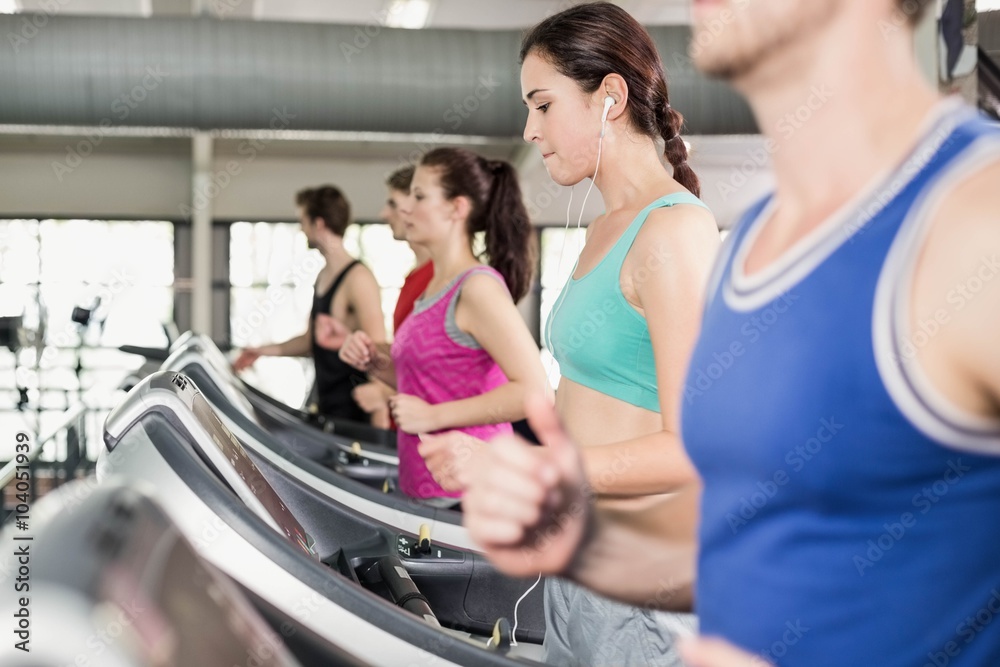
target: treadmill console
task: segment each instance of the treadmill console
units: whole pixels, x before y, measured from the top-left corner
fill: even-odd
[[[186,367],[192,364],[198,364],[213,380],[220,392],[245,415],[256,421],[255,414],[251,405],[235,384],[235,378],[229,361],[211,338],[205,335],[188,333],[171,348],[171,353],[160,369],[183,373]]]
[[[113,450],[123,435],[146,415],[156,413],[162,415],[174,426],[190,436],[187,440],[196,452],[256,515],[296,544],[313,558],[318,559],[313,540],[289,510],[239,442],[222,422],[191,380],[180,373],[162,371],[150,375],[138,383],[109,415],[105,425],[105,440],[109,450]]]
[[[395,550],[398,557],[405,560],[445,561],[464,562],[465,554],[460,551],[432,544],[422,549],[419,537],[401,533],[396,535]]]

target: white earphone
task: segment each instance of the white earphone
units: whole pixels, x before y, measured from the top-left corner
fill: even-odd
[[[615,105],[616,101],[612,96],[607,95],[604,99],[597,156],[597,161],[590,185],[587,190],[584,198],[577,224],[577,230],[581,229],[582,219],[589,196],[594,186],[599,169],[601,160],[603,144],[603,138],[605,137],[607,120],[611,107]],[[570,212],[573,200],[573,189],[571,186],[569,201],[567,207],[567,217],[562,246],[557,267],[557,272],[561,274],[562,261],[566,246],[567,234],[570,222]],[[548,322],[551,323],[551,314]]]
[[[602,127],[600,136],[603,138],[605,136],[606,124],[607,119],[610,109],[615,103],[614,98],[609,95],[604,98],[604,104],[602,116]]]

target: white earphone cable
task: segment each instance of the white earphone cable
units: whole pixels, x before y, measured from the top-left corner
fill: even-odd
[[[599,170],[602,155],[604,132],[606,121],[606,115],[602,122],[602,130],[600,135],[595,170],[581,206],[576,229],[579,231],[581,227],[587,201],[595,183]],[[571,185],[570,192],[570,198],[567,206],[566,223],[564,230],[564,236],[558,264],[557,265],[557,271],[561,276],[562,262],[568,237],[568,229],[570,221],[571,209],[574,191]]]
[[[514,615],[514,623],[511,634],[512,642],[512,646],[517,646],[516,637],[516,632],[518,625],[518,620],[517,611],[520,604],[529,593],[536,588],[541,579],[541,573],[539,573],[538,577],[534,583],[519,599],[515,604]]]
[[[579,231],[584,213],[587,200],[595,184],[596,177],[598,173],[601,160],[603,143],[603,134],[599,141],[596,166],[594,174],[591,178],[591,183],[587,190],[578,219],[577,230]]]
[[[606,102],[602,116],[602,125],[599,140],[597,159],[595,169],[590,185],[587,190],[581,208],[576,229],[580,230],[587,201],[595,183],[599,170],[601,159],[607,119],[607,113],[615,101],[609,96],[605,98]],[[557,276],[561,276],[563,262],[568,236],[568,232],[571,216],[571,209],[574,192],[574,186],[570,186],[570,197],[567,205],[566,222],[557,268]],[[546,322],[546,329],[551,324],[552,318],[551,313]],[[579,245],[578,256],[582,251],[585,242]],[[546,339],[548,339],[550,329],[546,333]]]

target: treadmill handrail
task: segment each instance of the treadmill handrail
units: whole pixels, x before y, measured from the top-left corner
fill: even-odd
[[[218,411],[219,416],[227,422],[227,426],[240,437],[246,436],[252,441],[246,446],[258,455],[268,459],[275,458],[281,460],[311,477],[317,477],[324,483],[332,485],[345,492],[357,496],[364,501],[383,506],[387,511],[394,512],[404,511],[430,521],[444,521],[442,514],[451,510],[443,510],[424,505],[413,505],[411,501],[396,500],[394,497],[353,479],[335,472],[287,447],[280,445],[274,437],[237,410],[214,404],[213,388],[209,385],[203,395]],[[460,525],[460,514],[455,513],[457,520]]]
[[[258,417],[244,395],[224,378],[217,367],[194,350],[177,350],[161,367],[161,371],[176,372],[188,375],[195,371],[199,378],[203,377],[211,386],[213,394],[218,394],[225,402],[227,406],[238,412],[264,432],[272,432]],[[358,454],[373,461],[393,466],[398,466],[398,456],[395,452],[379,451],[377,445],[356,440],[334,433],[326,433],[302,424],[290,425],[311,442],[326,449],[335,450],[348,454]],[[205,387],[198,386],[202,393],[212,401],[210,394],[205,394]],[[215,405],[216,410],[225,411],[221,406]]]
[[[233,405],[248,415],[253,415],[252,407],[244,396],[233,384],[218,377],[221,372],[211,358],[216,355],[222,355],[216,346],[209,347],[201,337],[197,336],[187,338],[188,344],[182,347],[176,347],[160,366],[160,370],[177,372],[186,364],[186,360],[193,357],[199,361],[206,369],[210,369],[210,374],[219,386],[219,389]]]
[[[186,364],[196,363],[202,367],[228,401],[253,420],[259,422],[256,406],[249,398],[247,389],[251,387],[235,375],[228,360],[212,339],[206,336],[187,332],[171,349],[171,353],[161,366],[160,370],[181,371]],[[391,465],[398,465],[398,458],[394,453],[382,453],[371,449],[376,443],[366,443],[364,436],[335,432],[336,436],[352,442],[346,445],[336,445],[349,454],[354,441],[361,446],[366,457]],[[263,397],[267,395],[253,388],[253,392]],[[306,414],[296,410],[297,416]],[[270,404],[274,399],[267,399]],[[356,428],[364,428],[360,424]],[[312,431],[318,430],[308,427]]]

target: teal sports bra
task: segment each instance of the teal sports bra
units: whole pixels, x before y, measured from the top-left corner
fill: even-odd
[[[639,231],[652,210],[682,204],[692,204],[707,208],[703,202],[692,194],[684,192],[661,197],[642,210],[602,260],[582,278],[574,279],[576,264],[549,316],[545,333],[546,344],[558,363],[561,375],[577,383],[631,404],[660,413],[654,356],[646,320],[626,299],[620,288],[620,275],[624,260]]]

